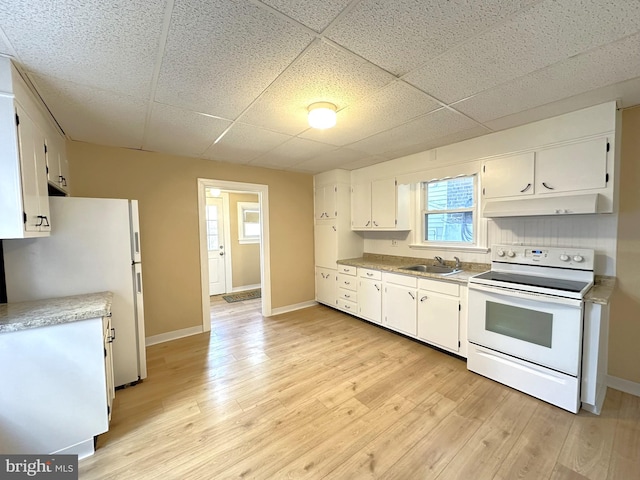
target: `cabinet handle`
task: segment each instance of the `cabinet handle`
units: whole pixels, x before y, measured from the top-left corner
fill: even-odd
[[[427,296],[423,296],[420,300],[420,302],[424,302],[428,297]]]
[[[550,190],[554,190],[554,188],[549,186],[544,182],[542,182],[542,185],[546,188]]]
[[[367,221],[367,224],[366,222],[365,226],[369,226],[371,222],[372,221]]]
[[[530,189],[530,187],[533,185],[530,183],[528,183],[526,187],[519,192],[523,193]]]
[[[336,227],[334,226],[332,226],[333,231],[337,231]]]
[[[41,220],[40,221],[38,224],[34,225],[38,227],[42,226],[49,227],[50,225],[47,216],[38,215],[37,218]]]
[[[346,285],[350,285],[350,282],[346,281],[344,281],[345,286]]]
[[[344,306],[346,310],[347,309],[349,310],[352,308],[350,306],[345,304]]]
[[[369,276],[373,276],[373,274],[369,272],[367,272],[366,275]]]
[[[407,292],[412,299],[413,300],[415,300],[415,296],[410,292]]]
[[[380,226],[376,223],[378,222],[373,221],[373,225],[377,227],[378,226]]]
[[[346,294],[345,295],[344,294],[345,298],[350,298],[350,295]]]
[[[378,292],[379,290],[380,292],[380,287],[376,284],[374,284],[374,285]]]

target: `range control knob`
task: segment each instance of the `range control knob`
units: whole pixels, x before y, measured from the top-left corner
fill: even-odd
[[[505,253],[503,250],[499,250],[495,253],[500,257],[504,257]]]
[[[515,257],[516,255],[516,253],[510,250],[510,251],[507,252],[507,256],[511,258]]]
[[[574,257],[573,255],[573,260],[576,262],[581,262],[583,261],[583,257],[579,255],[575,255]]]
[[[561,254],[559,258],[560,258],[560,260],[565,262],[569,260],[569,256],[565,254]]]

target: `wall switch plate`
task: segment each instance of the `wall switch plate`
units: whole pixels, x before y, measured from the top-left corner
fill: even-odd
[[[398,245],[398,240],[394,239],[392,239],[391,242],[391,246],[393,247],[397,247]]]

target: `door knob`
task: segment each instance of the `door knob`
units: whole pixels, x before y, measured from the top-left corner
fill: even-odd
[[[222,256],[225,254],[222,252],[220,252],[219,255]]]

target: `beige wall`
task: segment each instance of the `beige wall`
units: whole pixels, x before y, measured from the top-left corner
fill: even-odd
[[[239,287],[260,284],[260,244],[239,244],[239,236],[237,206],[238,202],[259,202],[258,196],[254,194],[245,194],[229,193],[229,202],[230,220],[229,224],[231,243],[232,281],[232,287]]]
[[[197,178],[204,178],[269,185],[271,288],[271,299],[273,308],[314,300],[313,211],[313,195],[312,176],[308,175],[127,149],[107,147],[77,142],[68,142],[72,196],[127,198],[139,200],[141,237],[144,274],[146,335],[150,336],[190,327],[201,325],[201,302],[199,235],[197,200]],[[95,219],[98,229],[100,219]]]
[[[617,288],[611,303],[609,350],[609,374],[627,380],[640,383],[640,209],[640,107],[623,110],[622,127],[621,171],[619,218],[616,266]]]

